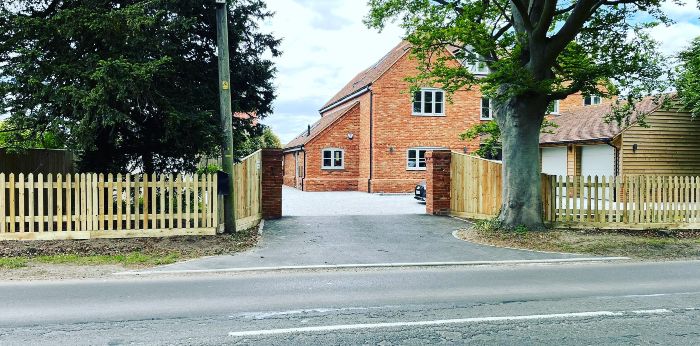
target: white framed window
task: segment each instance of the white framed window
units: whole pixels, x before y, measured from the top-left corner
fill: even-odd
[[[483,97],[481,98],[480,113],[480,119],[483,120],[493,120],[493,111],[492,102],[490,98]]]
[[[548,114],[553,114],[558,115],[560,112],[560,102],[559,100],[555,100],[551,102],[548,107]]]
[[[332,169],[339,170],[344,169],[344,150],[336,148],[327,148],[322,150],[322,169]]]
[[[406,170],[426,170],[426,160],[425,156],[427,151],[436,150],[443,150],[448,149],[443,147],[415,147],[407,149],[407,163]]]
[[[602,99],[600,96],[594,95],[587,95],[589,96],[584,96],[584,104],[585,106],[594,105],[598,105],[602,103]]]
[[[490,73],[490,71],[488,67],[484,61],[477,60],[475,61],[467,61],[469,60],[465,61],[465,65],[469,70],[472,73],[478,75],[485,75]]]
[[[412,114],[419,116],[444,116],[444,91],[440,89],[430,89],[426,88],[414,93],[413,100],[413,107]]]
[[[410,148],[407,152],[407,170],[426,170],[426,165],[425,154],[430,149],[420,148]]]

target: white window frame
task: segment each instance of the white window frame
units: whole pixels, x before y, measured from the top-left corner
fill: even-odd
[[[549,106],[548,109],[548,113],[550,114],[559,115],[560,113],[560,100],[554,100],[552,104],[553,105],[552,110],[553,111],[549,112]]]
[[[443,147],[412,147],[407,149],[406,154],[406,170],[411,171],[423,171],[427,169],[427,163],[425,159],[425,153],[423,160],[425,167],[420,167],[421,160],[419,155],[420,151],[425,151],[425,152],[433,150],[443,150],[448,149]],[[416,153],[415,157],[416,165],[415,167],[411,167],[410,164],[411,161],[410,154],[412,151]]]
[[[338,148],[325,148],[321,150],[321,168],[324,170],[344,170],[344,162],[345,158],[344,149]],[[335,153],[340,151],[341,155],[341,162],[340,166],[335,166]],[[325,163],[325,155],[326,151],[331,153],[331,165],[327,166]]]
[[[479,113],[480,120],[492,120],[494,119],[493,114],[493,103],[491,99],[486,97],[482,96],[479,101],[480,102],[479,109],[480,115]],[[488,108],[489,115],[490,116],[486,117],[483,116],[485,107],[483,106],[484,100],[488,100],[489,105]]]
[[[473,61],[475,60],[465,60],[464,66],[465,65],[466,65],[471,73],[477,75],[486,75],[490,73],[490,71],[488,67],[484,61],[479,60]]]
[[[445,116],[445,94],[444,90],[436,88],[422,88],[416,93],[420,93],[421,97],[420,101],[421,107],[420,112],[415,112],[415,104],[417,101],[415,100],[415,92],[412,97],[411,107],[412,115],[417,116]],[[431,94],[432,100],[432,106],[433,112],[427,113],[425,111],[426,100],[425,94]],[[437,92],[442,94],[442,102],[436,102],[436,96]],[[440,113],[434,112],[436,104],[440,104],[442,108]]]
[[[591,106],[598,105],[602,104],[602,97],[601,97],[597,95],[588,95],[583,97],[583,105],[586,106]],[[589,97],[591,98],[591,102],[590,104],[586,104],[586,98],[590,98]],[[597,100],[597,102],[593,102],[596,100]]]

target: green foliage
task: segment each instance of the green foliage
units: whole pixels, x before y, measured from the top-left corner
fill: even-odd
[[[678,77],[675,82],[679,98],[682,104],[696,117],[700,116],[700,38],[696,38],[687,49],[681,52],[679,56],[681,63],[678,69]]]
[[[234,151],[234,156],[240,158],[247,156],[260,149],[267,149],[271,148],[278,149],[282,147],[280,139],[272,132],[271,128],[263,125],[258,125],[262,130],[260,134],[249,135],[245,136],[243,141],[237,145]]]
[[[70,148],[80,153],[79,169],[86,171],[107,172],[124,172],[139,168],[147,172],[195,171],[198,156],[219,154],[221,135],[219,115],[215,1],[163,0],[111,0],[97,1],[75,0],[51,1],[11,0],[0,4],[0,108],[11,114],[7,124],[14,129],[7,145],[20,147],[39,146],[57,146]],[[274,67],[270,58],[279,55],[279,40],[259,30],[259,23],[272,16],[262,0],[229,0],[229,36],[233,112],[255,112],[259,121],[272,112]],[[234,138],[257,131],[252,120],[233,118]]]
[[[32,134],[31,129],[18,129],[14,127],[7,121],[0,121],[0,149],[5,149],[9,151],[20,151],[23,149],[37,148],[52,149],[60,149],[65,147],[66,138],[63,134],[48,130],[41,133]],[[28,140],[21,140],[25,138]]]
[[[389,21],[398,20],[405,30],[407,39],[413,45],[413,53],[420,63],[419,76],[410,79],[415,85],[428,84],[440,85],[449,92],[476,85],[487,95],[502,103],[517,96],[542,95],[550,102],[578,92],[606,97],[624,94],[627,98],[637,99],[646,94],[666,88],[664,58],[657,50],[658,45],[643,30],[658,24],[672,22],[660,10],[661,0],[594,2],[582,0],[536,2],[501,0],[487,2],[452,0],[437,1],[415,0],[369,0],[370,12],[365,21],[368,26],[380,29]],[[492,72],[484,78],[477,78],[465,68],[454,63],[455,56],[460,61],[483,62]],[[453,54],[443,54],[448,46]]]
[[[201,167],[198,168],[196,172],[198,174],[205,174],[216,173],[222,169],[219,165],[213,164],[208,164],[208,165]]]
[[[469,128],[464,133],[460,134],[460,139],[467,140],[481,139],[480,148],[474,152],[477,156],[484,158],[492,157],[496,155],[501,147],[501,132],[497,122],[493,120],[479,123]],[[547,119],[543,119],[541,133],[552,133],[557,124]]]

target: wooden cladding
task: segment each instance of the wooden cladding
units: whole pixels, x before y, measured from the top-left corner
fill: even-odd
[[[219,223],[219,204],[217,196],[217,178],[215,174],[197,175],[147,175],[59,174],[17,175],[0,173],[0,239],[74,239],[140,237],[174,235],[215,234]]]

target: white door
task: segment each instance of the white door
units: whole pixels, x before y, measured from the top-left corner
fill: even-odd
[[[565,176],[567,175],[567,147],[547,147],[542,149],[542,172],[550,175]]]
[[[582,146],[581,171],[581,176],[614,176],[615,148],[605,144],[600,145]]]

